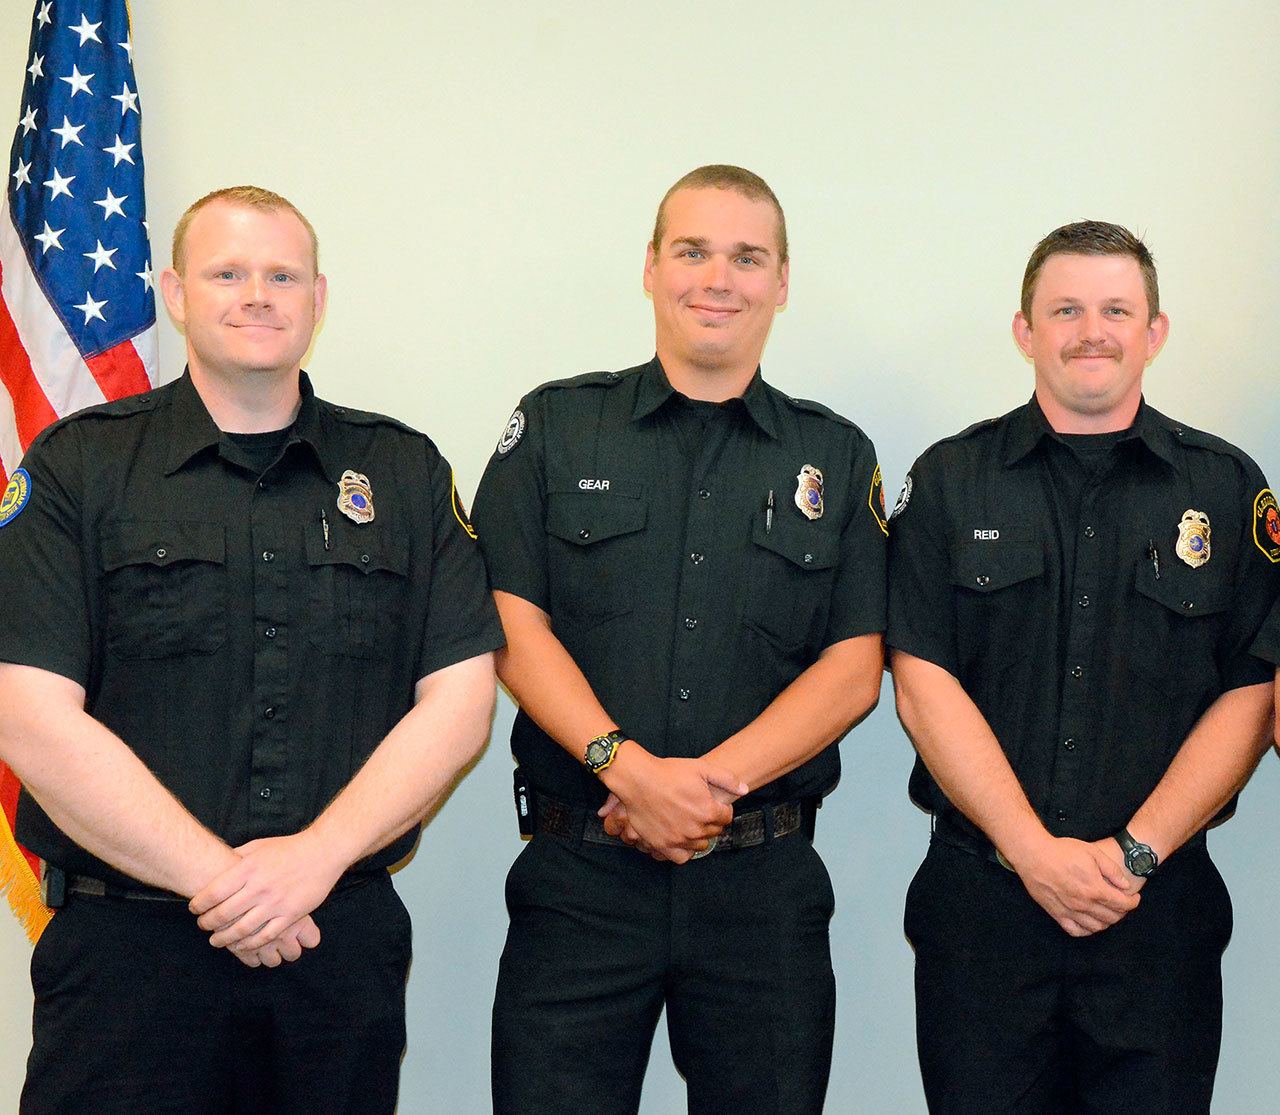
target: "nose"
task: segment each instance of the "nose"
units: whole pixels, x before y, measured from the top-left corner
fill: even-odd
[[[1096,309],[1088,309],[1082,316],[1080,324],[1081,330],[1081,340],[1087,343],[1102,343],[1107,339],[1108,333],[1107,322],[1100,310]]]
[[[246,305],[253,305],[264,306],[270,304],[270,287],[263,275],[256,273],[251,273],[244,289],[244,301]]]
[[[710,291],[723,292],[729,290],[731,285],[730,276],[731,272],[727,258],[721,254],[717,253],[709,256],[705,267],[703,276],[705,288]]]

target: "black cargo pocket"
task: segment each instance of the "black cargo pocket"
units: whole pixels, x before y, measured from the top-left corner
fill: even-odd
[[[646,561],[643,544],[648,508],[646,497],[622,492],[549,491],[545,527],[548,538],[548,564],[551,613],[578,625],[589,625],[630,611],[645,573]]]
[[[215,523],[156,520],[109,523],[102,534],[101,571],[107,616],[106,635],[108,653],[123,659],[153,659],[215,652],[225,641],[227,633],[227,583],[224,527]]]
[[[1040,541],[963,541],[953,551],[949,581],[955,588],[957,646],[963,648],[985,648],[984,653],[993,657],[998,647],[999,660],[992,659],[987,664],[993,670],[1000,671],[1022,660],[1031,650],[1033,640],[1008,636],[1008,632],[1025,626],[1036,614],[1044,568],[1044,552]]]
[[[1215,652],[1223,621],[1230,604],[1230,590],[1209,571],[1165,565],[1158,579],[1152,562],[1144,557],[1136,563],[1134,613],[1129,664],[1132,671],[1169,696],[1198,696],[1187,692],[1188,678],[1207,678],[1206,689],[1215,688],[1218,675]]]
[[[365,659],[385,659],[394,652],[394,640],[399,636],[406,593],[409,559],[407,544],[399,536],[363,528],[357,538],[333,537],[327,550],[319,532],[307,531],[306,545],[310,579],[309,597],[311,612],[308,625],[312,643],[324,654]]]
[[[797,656],[814,649],[823,634],[829,613],[831,586],[839,556],[839,540],[837,536],[811,524],[776,520],[769,530],[758,516],[753,527],[748,590],[743,619],[746,625],[757,631],[788,656]]]

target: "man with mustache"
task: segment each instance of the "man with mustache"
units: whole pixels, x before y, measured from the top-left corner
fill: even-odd
[[[1276,549],[1257,533],[1254,507],[1273,498],[1255,464],[1236,447],[1155,412],[1142,398],[1143,374],[1168,335],[1152,257],[1143,242],[1117,225],[1089,220],[1056,229],[1035,248],[1026,269],[1013,337],[1035,368],[1035,394],[1028,404],[935,444],[912,467],[891,521],[889,646],[900,717],[919,754],[910,793],[934,817],[932,843],[907,895],[905,929],[915,949],[918,1049],[930,1111],[1193,1113],[1208,1112],[1221,1035],[1221,955],[1232,928],[1229,898],[1206,849],[1205,829],[1227,818],[1261,751],[1271,698],[1268,670],[1248,649],[1277,592]]]
[[[835,742],[875,704],[881,683],[885,529],[879,472],[871,443],[856,426],[820,405],[787,396],[762,380],[758,365],[775,312],[786,300],[789,266],[784,214],[768,184],[746,169],[724,165],[698,168],[678,181],[661,201],[643,272],[656,320],[656,357],[639,367],[545,384],[523,398],[482,479],[474,512],[508,642],[498,673],[521,706],[511,738],[530,842],[511,868],[506,893],[511,919],[494,1005],[493,1090],[498,1113],[635,1112],[655,1026],[665,1005],[673,1056],[687,1082],[690,1111],[820,1112],[833,1051],[834,991],[828,936],[833,900],[829,877],[810,842],[817,805],[839,776]]]
[[[451,470],[429,439],[390,419],[317,400],[301,367],[328,293],[311,224],[283,196],[255,187],[234,187],[202,197],[179,220],[161,290],[186,339],[187,373],[155,391],[78,412],[36,438],[0,507],[0,753],[25,783],[16,836],[45,861],[44,891],[57,912],[33,953],[34,1039],[22,1101],[23,1113],[393,1112],[405,1037],[405,982],[410,956],[410,923],[386,870],[411,851],[421,821],[486,739],[495,691],[491,655],[502,639],[473,535],[454,493]]]

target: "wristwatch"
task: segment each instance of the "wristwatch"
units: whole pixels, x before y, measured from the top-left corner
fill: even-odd
[[[1159,862],[1158,857],[1149,845],[1136,841],[1126,829],[1122,829],[1114,837],[1124,854],[1126,868],[1135,876],[1148,877],[1154,874]]]
[[[621,743],[630,737],[617,729],[591,739],[586,746],[583,761],[585,766],[594,773],[598,775],[613,763]]]

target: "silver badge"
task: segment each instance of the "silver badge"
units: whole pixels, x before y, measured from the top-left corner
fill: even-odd
[[[1184,513],[1178,527],[1179,535],[1175,549],[1177,556],[1192,568],[1197,568],[1208,562],[1211,556],[1210,541],[1210,526],[1208,514],[1188,508]]]
[[[796,505],[808,520],[816,520],[823,515],[823,473],[815,467],[805,464],[797,476],[798,484],[794,499]]]
[[[372,521],[375,515],[370,484],[367,477],[352,470],[345,470],[340,479],[337,507],[345,516],[358,524],[366,524]]]
[[[518,443],[522,438],[526,425],[526,418],[522,411],[517,408],[510,418],[501,436],[497,446],[497,455],[506,456]]]

